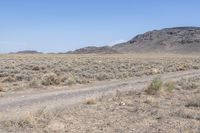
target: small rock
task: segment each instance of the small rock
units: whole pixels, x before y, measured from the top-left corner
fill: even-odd
[[[124,106],[127,105],[123,102],[120,102],[119,104],[120,106]]]

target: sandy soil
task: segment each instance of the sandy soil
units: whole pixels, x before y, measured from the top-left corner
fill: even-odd
[[[143,55],[126,54],[122,55],[29,55],[0,55],[0,133],[8,132],[33,133],[54,132],[58,133],[65,132],[83,133],[94,132],[119,132],[117,133],[126,132],[140,133],[155,132],[200,132],[200,114],[199,110],[200,106],[200,60],[199,56],[193,55]],[[160,77],[165,85],[158,89],[156,94],[151,94],[146,90],[155,77]],[[156,81],[156,86],[160,83]]]
[[[5,120],[1,119],[0,126],[0,131],[3,132],[53,132],[107,132],[178,132],[200,132],[199,112],[200,102],[198,101],[200,98],[199,84],[200,78],[200,71],[186,71],[188,72],[173,73],[161,75],[163,80],[176,80],[176,88],[171,92],[163,91],[156,95],[150,95],[143,91],[154,77],[152,76],[131,81],[128,81],[120,87],[120,83],[110,83],[110,87],[103,89],[105,86],[100,86],[96,88],[88,88],[80,90],[76,90],[76,92],[72,92],[72,97],[68,97],[67,92],[60,91],[58,95],[65,102],[61,107],[56,106],[57,104],[53,102],[61,103],[59,99],[51,99],[56,96],[55,92],[42,94],[38,97],[33,96],[31,99],[24,95],[18,102],[1,104],[1,109],[3,113],[3,108],[8,107],[10,111],[19,107],[23,110],[26,108],[36,107],[35,104],[41,105],[42,101],[34,103],[33,97],[43,100],[47,97],[49,106],[54,105],[54,109],[50,111],[46,105],[41,108],[32,114],[30,110],[28,112],[24,112],[23,117],[9,120]],[[98,101],[95,97],[100,96],[99,93],[110,92],[108,91],[117,92],[107,96],[101,96]],[[29,106],[23,104],[20,102],[28,102]],[[69,106],[70,101],[74,104]],[[9,104],[13,106],[4,106]],[[67,108],[63,105],[68,105]],[[134,91],[138,89],[141,91]],[[91,95],[84,95],[89,93]],[[60,96],[64,94],[64,97]],[[55,107],[59,107],[56,110]],[[20,111],[19,109],[14,111]]]

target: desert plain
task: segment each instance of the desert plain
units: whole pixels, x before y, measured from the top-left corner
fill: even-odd
[[[67,54],[10,54],[0,55],[0,111],[0,117],[7,113],[7,119],[0,119],[0,132],[20,132],[25,133],[29,132],[33,133],[54,132],[72,132],[76,133],[97,132],[116,132],[120,133],[129,132],[137,133],[144,132],[200,132],[200,74],[200,56],[194,55],[158,54],[87,54],[83,55]],[[51,110],[47,109],[49,105],[54,104],[47,98],[45,94],[51,92],[51,98],[58,92],[65,94],[69,92],[76,92],[74,98],[83,96],[82,89],[89,87],[88,91],[96,95],[86,96],[70,105],[69,102],[62,100],[62,107],[59,107],[55,104]],[[33,112],[30,110],[26,112],[20,111],[20,108],[26,108],[25,104],[26,100],[32,101],[28,107],[32,105],[34,100],[28,98],[31,94],[35,94],[39,98],[47,101],[46,105],[42,107],[37,107],[37,110]],[[9,118],[9,115],[13,115],[14,106],[19,104],[18,113],[24,113],[21,117]],[[92,89],[100,88],[104,85],[104,93],[97,96],[100,91],[92,92]],[[106,94],[109,87],[113,87],[112,93]],[[6,110],[5,104],[14,105]],[[9,101],[10,96],[17,101]],[[137,82],[130,84],[128,83],[136,81],[137,78]],[[62,99],[66,99],[64,94]],[[168,75],[168,78],[162,78]],[[8,112],[12,109],[12,113]],[[43,95],[37,92],[42,92]],[[144,82],[142,79],[146,79]]]

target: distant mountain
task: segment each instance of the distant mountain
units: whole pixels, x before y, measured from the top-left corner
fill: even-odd
[[[74,51],[71,51],[67,53],[70,54],[93,54],[91,53],[100,54],[115,54],[120,52],[111,48],[113,47],[106,46],[100,47],[91,46],[89,47],[81,48]]]
[[[115,46],[108,46],[98,47],[92,46],[78,49],[74,51],[70,51],[66,53],[69,54],[107,54],[128,53],[183,53],[181,54],[190,53],[200,53],[200,27],[175,27],[173,28],[167,28],[159,30],[155,30],[144,33],[145,34],[140,34],[136,36],[132,39],[126,42],[114,45]],[[23,50],[25,51],[20,51],[15,54],[41,54],[43,53],[37,51],[31,50]],[[67,54],[65,53],[58,53],[61,54]]]
[[[17,54],[42,54],[42,52],[40,52],[32,50],[25,50],[23,51],[19,51],[15,53]]]
[[[168,28],[160,30],[156,30],[148,32],[138,35],[129,41],[124,43],[118,44],[113,46],[112,49],[125,53],[137,53],[156,52],[175,53],[195,53],[200,52],[200,27],[177,27],[173,28]]]

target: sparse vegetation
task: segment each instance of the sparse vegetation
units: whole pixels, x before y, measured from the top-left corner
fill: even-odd
[[[196,57],[180,57],[172,55],[161,56],[147,55],[122,54],[110,55],[55,55],[36,55],[0,55],[0,68],[1,66],[0,75],[0,79],[5,85],[5,90],[17,90],[31,88],[55,86],[68,86],[76,84],[85,84],[90,83],[96,81],[102,81],[116,79],[126,79],[134,77],[138,77],[148,75],[161,74],[165,72],[173,72],[192,69],[197,69],[200,65],[200,58]]]
[[[76,80],[74,76],[72,75],[68,75],[68,77],[65,82],[66,82],[67,85],[71,85],[76,84]]]
[[[86,104],[88,105],[92,105],[97,103],[96,99],[92,98],[90,98],[86,100]]]
[[[168,91],[171,92],[176,88],[175,83],[176,82],[170,81],[169,81],[164,84],[164,88]]]
[[[4,91],[3,86],[3,85],[0,81],[0,92]]]
[[[31,128],[32,127],[34,127],[37,123],[36,116],[32,115],[34,114],[28,113],[23,120],[19,121],[18,121],[17,125],[18,123],[23,129],[23,127],[27,127],[27,126]]]
[[[58,85],[60,82],[56,74],[54,73],[49,73],[45,74],[42,78],[42,84],[46,86],[53,85]]]
[[[3,86],[1,82],[0,83],[0,97],[3,97],[4,95],[4,91],[5,91]]]
[[[126,132],[183,132],[200,132],[200,109],[199,111],[200,103],[200,91],[196,88],[185,90],[185,88],[180,87],[180,89],[173,89],[174,93],[170,93],[170,95],[163,95],[158,97],[142,92],[122,92],[118,91],[111,96],[103,96],[100,100],[92,98],[88,98],[83,104],[79,104],[71,107],[65,107],[58,109],[52,110],[49,112],[42,110],[33,115],[28,113],[25,117],[15,121],[11,120],[0,120],[0,132],[18,132],[22,133],[33,132],[64,132],[71,131],[79,133],[86,132],[115,132],[119,131]],[[199,78],[195,78],[187,81],[198,83],[200,80]],[[160,85],[160,79],[154,79],[153,84],[155,83]],[[176,85],[178,83],[180,84],[186,82],[183,80],[176,82],[172,83]],[[168,83],[171,91],[172,82],[166,82],[163,86]],[[92,105],[95,104],[95,106],[85,106],[88,105]]]
[[[157,77],[154,79],[153,80],[146,90],[147,93],[150,94],[154,94],[152,95],[156,94],[161,91],[163,84],[163,82],[160,77]]]
[[[39,87],[41,83],[35,78],[31,80],[29,84],[29,87],[34,88],[35,88]]]
[[[186,104],[186,107],[200,107],[200,95],[197,95],[191,98],[190,99]]]

